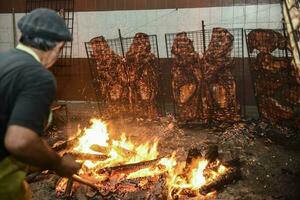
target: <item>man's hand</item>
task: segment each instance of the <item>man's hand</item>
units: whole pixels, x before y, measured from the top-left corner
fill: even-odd
[[[61,161],[58,166],[55,167],[54,171],[60,176],[65,177],[69,177],[73,175],[74,174],[76,174],[81,167],[81,164],[77,163],[70,155],[66,155],[61,158]]]
[[[15,125],[10,125],[6,133],[5,138],[5,146],[12,156],[23,162],[33,166],[38,167],[42,169],[47,169],[54,170],[58,175],[67,177],[72,175],[78,171],[81,167],[81,165],[75,162],[73,158],[69,156],[65,156],[61,158],[58,154],[49,147],[47,143],[43,140],[34,132],[30,129],[21,126]]]

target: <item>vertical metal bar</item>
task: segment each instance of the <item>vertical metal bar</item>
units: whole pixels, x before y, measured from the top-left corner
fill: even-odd
[[[259,113],[259,117],[261,117],[261,114],[258,100],[259,100],[258,96],[257,96],[255,87],[256,75],[252,70],[251,67],[252,64],[251,59],[249,48],[247,34],[247,30],[245,30],[245,38],[247,46],[248,58],[248,65],[251,76],[252,85],[255,98],[256,102],[256,105]]]
[[[245,60],[244,55],[244,30],[243,28],[239,31],[241,31],[242,45],[242,68],[243,84],[243,102],[244,106],[243,104],[244,107],[243,112],[244,110],[243,114],[246,119],[246,113],[247,115],[246,108],[246,88],[245,73],[245,62],[244,58]]]
[[[284,18],[282,19],[283,23],[282,22],[283,29],[283,33],[286,40],[286,42],[288,42],[288,38],[286,33],[286,29],[287,30],[285,25],[284,22]],[[285,55],[287,59],[288,57],[288,51],[286,47],[285,49]]]
[[[167,34],[165,34],[165,42],[166,46],[167,58],[169,58],[169,51],[168,47]]]
[[[17,40],[16,25],[15,27],[16,22],[15,17],[15,11],[13,7],[12,10],[12,19],[13,33],[13,43],[15,48],[17,45]]]
[[[206,51],[206,40],[205,42],[206,39],[205,34],[206,36],[205,31],[205,27],[204,20],[202,20],[202,26],[203,40],[203,49],[205,53]]]
[[[121,46],[122,54],[124,58],[125,55],[123,43],[123,39],[121,34],[121,30],[119,28],[118,30],[119,38]]]
[[[87,47],[91,44],[89,42],[85,42],[85,47],[88,60],[90,72],[91,77],[92,81],[92,87],[94,88],[95,96],[97,104],[99,117],[101,116],[101,110],[100,101],[100,97],[98,93],[97,85],[95,83],[96,80],[95,79],[94,72],[93,74],[93,69],[92,69],[94,64],[95,64],[93,60],[91,59],[95,59],[90,56],[89,48]]]

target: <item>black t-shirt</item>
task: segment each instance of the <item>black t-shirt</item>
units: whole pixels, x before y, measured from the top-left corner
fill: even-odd
[[[9,154],[5,148],[4,143],[4,139],[7,128],[10,125],[19,125],[31,129],[39,135],[43,133],[44,123],[47,119],[49,112],[50,106],[54,98],[56,91],[56,86],[55,79],[52,73],[46,69],[28,53],[17,49],[12,49],[6,52],[0,53],[0,161]]]

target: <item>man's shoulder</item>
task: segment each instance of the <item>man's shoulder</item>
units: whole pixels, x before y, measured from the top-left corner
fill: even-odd
[[[50,84],[54,86],[56,85],[55,77],[54,76],[50,71],[46,69],[42,66],[36,67],[38,66],[28,66],[22,73],[23,76],[25,81],[31,85],[48,84]]]

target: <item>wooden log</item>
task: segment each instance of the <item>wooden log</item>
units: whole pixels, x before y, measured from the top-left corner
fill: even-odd
[[[68,198],[72,196],[72,192],[73,184],[74,183],[72,179],[68,179],[65,192],[63,196],[66,198]]]
[[[157,159],[146,161],[141,162],[137,163],[123,165],[112,167],[103,168],[98,170],[97,173],[102,174],[112,175],[116,174],[127,173],[131,173],[142,169],[156,165],[161,159],[162,158],[157,158]]]
[[[99,161],[103,161],[109,158],[109,156],[105,155],[92,154],[84,153],[71,152],[67,152],[66,154],[71,156],[75,158],[73,159],[80,160],[86,160]]]
[[[114,146],[113,149],[119,154],[125,157],[125,156],[132,157],[136,155],[136,153],[127,149],[117,146]],[[91,145],[90,149],[97,152],[105,154],[108,154],[110,152],[110,148],[101,146],[96,144],[92,144],[94,145]]]
[[[219,156],[218,151],[218,146],[216,145],[209,145],[206,150],[204,154],[204,158],[208,160],[209,163],[216,161],[216,160],[218,157]]]
[[[200,194],[205,195],[211,192],[216,191],[221,189],[226,185],[238,180],[241,178],[241,171],[237,168],[229,168],[227,172],[223,175],[220,176],[216,179],[212,180],[212,181],[207,183],[201,187],[200,186],[199,192]]]
[[[96,152],[98,152],[104,154],[108,154],[109,153],[109,149],[106,147],[95,144],[94,144],[90,146],[90,149]]]
[[[97,182],[94,182],[90,180],[82,178],[81,177],[77,175],[73,175],[72,177],[72,181],[73,180],[84,185],[86,185],[98,191],[99,190],[99,186],[97,186]]]
[[[216,145],[208,145],[204,151],[203,149],[203,151],[197,148],[190,149],[187,156],[186,163],[186,170],[191,165],[193,161],[199,159],[203,158],[207,160],[208,160],[209,163],[211,163],[217,160],[218,156],[219,156],[218,151],[218,146]]]
[[[52,149],[55,151],[60,151],[67,148],[68,147],[72,145],[70,144],[73,144],[78,137],[74,137],[70,138],[66,140],[62,141],[63,140],[58,141],[52,145]]]

